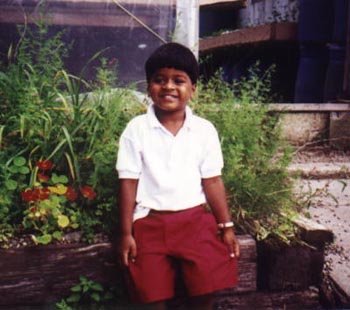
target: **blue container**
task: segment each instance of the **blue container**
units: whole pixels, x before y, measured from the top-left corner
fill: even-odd
[[[336,101],[342,93],[343,87],[344,74],[345,58],[345,47],[337,44],[329,45],[329,61],[327,69],[326,74],[324,89],[324,98],[325,102],[332,102]]]
[[[331,41],[333,33],[334,9],[334,0],[300,0],[299,5],[298,37],[300,42],[312,42],[327,43]]]
[[[324,97],[324,86],[328,60],[328,53],[325,45],[315,44],[300,45],[300,53],[298,69],[295,87],[294,98],[294,103],[320,103],[324,102],[323,95]]]
[[[345,44],[346,40],[347,31],[348,23],[348,12],[349,0],[334,0],[335,1],[334,16],[334,22],[333,33],[332,42],[335,43],[341,44]]]

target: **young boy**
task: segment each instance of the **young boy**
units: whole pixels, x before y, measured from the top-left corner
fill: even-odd
[[[212,309],[213,300],[212,292],[237,285],[237,263],[240,253],[226,200],[225,190],[221,176],[223,162],[220,144],[216,130],[210,122],[194,115],[187,104],[195,92],[199,69],[197,61],[192,52],[186,47],[177,43],[167,43],[156,49],[146,62],[145,67],[148,86],[148,94],[154,102],[148,108],[147,113],[133,119],[127,126],[120,139],[117,166],[120,182],[120,227],[121,231],[120,246],[122,264],[126,266],[130,275],[132,295],[138,302],[151,304],[152,309],[166,309],[165,301],[175,297],[175,277],[180,271],[189,299],[189,309]]]

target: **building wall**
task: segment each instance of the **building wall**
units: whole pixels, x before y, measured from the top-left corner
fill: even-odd
[[[238,17],[238,28],[242,28],[261,25],[268,23],[277,22],[287,21],[292,22],[296,22],[298,18],[299,9],[298,0],[247,0],[247,7],[239,10]]]

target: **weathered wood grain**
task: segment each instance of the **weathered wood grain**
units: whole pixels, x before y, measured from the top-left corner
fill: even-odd
[[[0,250],[0,306],[11,305],[43,304],[57,301],[70,294],[70,288],[78,283],[81,275],[107,286],[114,286],[122,276],[117,260],[117,252],[114,246],[109,242],[90,245],[77,244],[65,245],[55,245],[41,246],[13,249]],[[255,291],[256,287],[256,248],[255,241],[249,236],[237,236],[241,245],[242,256],[239,262],[240,284],[238,291],[243,292]]]
[[[116,265],[116,254],[113,246],[109,243],[100,243],[92,245],[61,245],[55,246],[51,245],[14,249],[0,250],[0,305],[23,304],[35,304],[46,303],[52,301],[56,301],[70,293],[69,289],[80,281],[78,277],[82,275],[103,284],[109,284],[115,282],[118,277]]]

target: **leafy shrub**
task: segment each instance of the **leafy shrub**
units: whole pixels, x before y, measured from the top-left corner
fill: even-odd
[[[283,214],[293,212],[292,184],[286,169],[291,159],[291,150],[282,138],[278,125],[278,115],[271,114],[266,103],[271,101],[269,81],[273,68],[261,75],[256,66],[250,69],[250,76],[232,85],[223,82],[219,73],[207,83],[200,85],[197,98],[192,104],[196,113],[212,121],[218,130],[221,141],[225,164],[223,176],[234,218],[241,231],[250,233],[258,238],[265,238],[272,234],[286,241],[293,237],[293,226]]]
[[[114,90],[115,63],[110,63],[98,53],[91,60],[100,59],[101,65],[97,70],[97,77],[95,83],[89,83],[81,77],[74,76],[64,71],[62,58],[68,51],[59,34],[49,37],[47,25],[40,23],[32,29],[27,29],[19,45],[14,49],[10,49],[8,63],[1,64],[0,81],[0,223],[0,234],[4,240],[10,235],[19,231],[32,234],[35,242],[47,244],[54,239],[61,239],[64,232],[78,229],[83,231],[86,238],[91,239],[96,231],[108,231],[116,223],[111,221],[115,217],[116,198],[117,178],[114,167],[119,136],[127,121],[144,109],[131,90]]]

